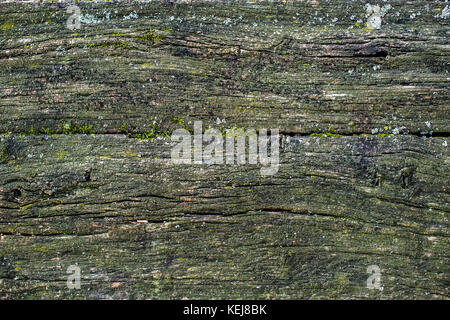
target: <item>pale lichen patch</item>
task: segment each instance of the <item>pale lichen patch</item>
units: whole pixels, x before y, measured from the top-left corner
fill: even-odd
[[[386,5],[381,8],[377,5],[366,4],[365,8],[367,13],[366,18],[368,16],[367,24],[367,28],[372,29],[380,29],[381,27],[382,22],[382,18],[392,7],[390,4]]]
[[[442,10],[441,14],[441,18],[446,19],[449,17],[450,17],[450,9],[448,5]]]

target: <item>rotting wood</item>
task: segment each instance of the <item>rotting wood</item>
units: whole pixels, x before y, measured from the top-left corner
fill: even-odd
[[[66,4],[0,4],[0,234],[0,298],[154,299],[195,298],[264,299],[324,298],[339,299],[373,298],[378,299],[449,299],[449,159],[448,20],[445,1],[390,1],[391,8],[382,16],[380,29],[372,30],[365,25],[370,16],[363,1],[309,1],[291,4],[194,2],[190,5],[158,3],[79,3],[82,13],[92,21],[104,19],[102,23],[83,24],[81,30],[67,30]],[[190,128],[196,119],[213,128],[280,128],[281,135],[280,168],[275,176],[261,176],[259,165],[173,165],[169,156],[173,145],[167,137],[175,128]],[[81,290],[67,289],[67,266],[77,264],[82,270]],[[382,291],[366,288],[367,266],[380,265]],[[385,1],[370,1],[383,8]]]

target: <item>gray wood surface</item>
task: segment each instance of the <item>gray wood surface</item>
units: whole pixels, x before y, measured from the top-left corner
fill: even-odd
[[[81,29],[67,29],[67,3],[0,3],[0,299],[199,299],[449,299],[449,265],[450,161],[448,148],[449,120],[449,4],[444,1],[316,1],[287,3],[235,2],[194,2],[190,4],[159,2],[80,2]],[[171,160],[171,132],[182,127],[191,130],[196,119],[215,129],[280,129],[280,167],[274,176],[261,176],[260,165],[174,165]],[[72,264],[81,268],[81,289],[67,288],[67,269]],[[380,266],[382,290],[367,288],[368,266]],[[379,5],[379,20],[366,4]]]

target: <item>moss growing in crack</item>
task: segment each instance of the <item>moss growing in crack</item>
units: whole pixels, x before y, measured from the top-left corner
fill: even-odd
[[[331,124],[330,126],[329,124],[328,131],[329,132],[319,132],[313,133],[309,136],[317,136],[321,138],[330,137],[342,137],[342,135],[338,134],[336,134],[334,129]]]
[[[129,135],[129,132],[127,128],[127,123],[123,122],[120,128],[119,127],[119,132],[126,135]]]
[[[0,149],[0,163],[6,163],[7,161],[8,155],[7,151],[5,147],[4,147]]]
[[[22,262],[20,261],[16,261],[14,265],[14,270],[18,273],[22,272]]]
[[[130,158],[136,157],[139,155],[135,152],[130,151],[132,150],[126,150],[124,154],[125,157]]]
[[[321,138],[332,137],[342,137],[343,135],[333,133],[329,132],[324,132],[326,133],[313,133],[309,136],[313,137],[316,136]]]
[[[377,133],[379,134],[375,134],[379,137],[383,137],[398,136],[402,136],[399,134],[395,134],[381,133]]]
[[[93,132],[93,127],[94,126],[85,124],[83,125],[73,124],[69,122],[63,122],[58,125],[58,129],[57,131],[53,133],[60,134],[70,135],[75,134],[92,134]]]
[[[172,116],[171,118],[170,116],[170,121],[175,124],[177,124],[183,126],[184,124],[184,120],[181,118]]]
[[[152,124],[150,128],[146,130],[142,133],[134,133],[128,130],[127,124],[123,122],[119,130],[121,133],[126,135],[131,138],[145,140],[153,140],[158,137],[165,138],[169,138],[172,132],[172,130],[164,131],[159,128],[157,124]]]
[[[233,128],[227,129],[226,129],[222,126],[224,125],[220,125],[218,129],[220,132],[223,138],[226,138],[227,136],[227,132],[229,132],[234,139],[237,140],[243,132],[245,135],[246,127],[238,127],[237,123],[235,123]],[[210,127],[206,128],[209,129],[209,128]]]
[[[147,140],[153,140],[158,137],[167,138],[169,138],[171,134],[170,132],[160,130],[156,124],[153,128],[149,129],[142,133],[131,134],[130,136],[131,138]]]
[[[182,118],[178,117],[171,116],[169,120],[170,120],[171,123],[181,126],[184,129],[188,131],[193,135],[193,129],[185,124],[185,122]]]
[[[44,246],[36,246],[35,249],[35,251],[43,253],[48,253],[49,250],[48,247]]]
[[[347,125],[346,127],[350,130],[350,133],[353,133],[354,129],[355,131],[356,123],[354,121],[350,121]]]
[[[39,131],[34,130],[34,129],[33,125],[29,131],[20,133],[20,135],[25,136],[30,136],[28,135],[35,136],[39,134]]]
[[[8,31],[13,29],[14,27],[14,22],[9,20],[10,21],[7,21],[0,26],[0,29],[4,31]]]
[[[160,43],[165,37],[164,33],[156,31],[157,30],[152,29],[151,30],[147,32],[143,35],[136,36],[137,39],[141,39],[151,43],[156,44]],[[166,32],[166,33],[171,31],[171,29],[167,29],[163,31]]]
[[[340,137],[344,136],[340,134],[336,134],[334,129],[331,124],[328,128],[328,132],[316,132],[311,134],[310,136],[312,137],[316,136],[321,138],[332,137]]]
[[[63,160],[65,157],[65,152],[61,150],[57,152],[56,151],[56,155],[59,160]]]
[[[91,184],[87,185],[79,186],[79,188],[84,189],[92,190],[99,189],[100,187],[100,185],[98,184]]]
[[[35,131],[33,126],[32,126],[29,132],[29,135],[33,135],[34,136],[38,134],[39,133]]]
[[[92,49],[99,48],[111,47],[123,49],[127,49],[128,47],[128,46],[125,42],[118,40],[114,40],[116,41],[109,41],[101,42],[97,43],[91,42],[88,43],[88,47]]]
[[[82,125],[69,123],[64,121],[59,124],[57,129],[48,128],[44,127],[39,130],[35,130],[32,126],[31,130],[20,134],[25,135],[33,135],[44,134],[55,137],[59,134],[69,135],[76,134],[94,134],[93,125],[84,124]]]
[[[221,125],[219,126],[219,130],[223,138],[224,137],[225,139],[226,135],[226,131],[225,128]]]
[[[20,207],[20,210],[24,211],[28,209],[33,206],[33,203],[29,203],[31,204],[24,205]]]
[[[119,132],[126,135],[129,135],[129,132],[127,128],[127,123],[123,122],[120,128],[119,127]]]
[[[133,132],[133,130],[128,129],[128,125],[124,121],[119,129],[119,132],[131,138],[147,140],[153,140],[158,137],[165,138],[170,138],[170,137],[175,129],[169,129],[165,130],[161,129],[155,122],[153,116],[149,119],[154,122],[148,126],[151,128],[144,131],[145,132],[137,133]],[[185,124],[185,120],[179,117],[173,116],[169,118],[169,122],[178,126],[186,130],[193,135],[194,132],[193,129]]]

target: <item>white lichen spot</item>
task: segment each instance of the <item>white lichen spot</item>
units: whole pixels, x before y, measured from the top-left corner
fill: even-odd
[[[367,26],[368,28],[375,29],[380,29],[381,27],[382,22],[382,18],[392,7],[390,4],[386,5],[381,8],[377,5],[366,4],[365,8],[367,13],[366,14],[366,18],[368,15]]]
[[[402,131],[406,129],[406,127],[405,126],[401,126],[403,127],[394,128],[392,131],[393,134],[397,135],[401,133]]]
[[[225,119],[221,119],[218,117],[217,116],[216,123],[218,125],[220,125],[222,123],[226,123],[226,120]]]
[[[138,18],[138,14],[135,11],[131,12],[128,16],[124,16],[124,18],[125,20],[136,19]]]
[[[98,24],[103,22],[103,19],[98,19],[97,17],[90,14],[85,14],[87,15],[81,15],[79,19],[81,23],[86,24]]]
[[[446,19],[449,17],[450,17],[450,9],[448,5],[442,10],[441,17],[441,18]]]

